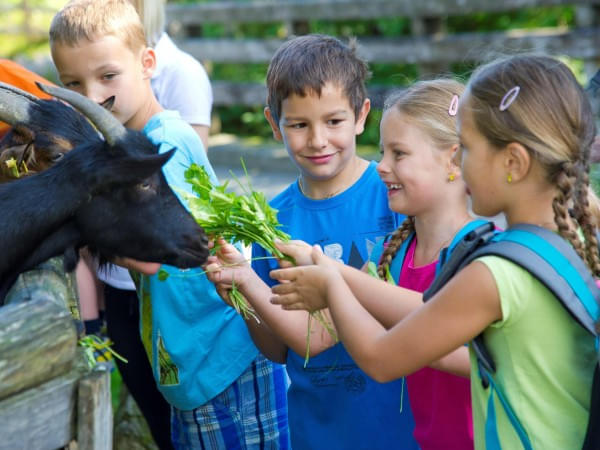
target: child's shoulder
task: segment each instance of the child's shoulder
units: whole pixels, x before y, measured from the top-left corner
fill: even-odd
[[[199,138],[191,126],[183,120],[179,112],[172,110],[164,110],[153,115],[146,124],[143,129],[144,133],[150,136],[159,136],[163,140],[190,141],[194,142]]]

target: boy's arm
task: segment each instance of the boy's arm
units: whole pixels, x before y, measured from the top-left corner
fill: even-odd
[[[207,268],[209,280],[228,289],[235,282],[236,287],[244,296],[261,320],[260,324],[250,317],[246,323],[257,347],[270,359],[280,362],[281,356],[285,362],[288,347],[300,355],[304,355],[306,351],[308,323],[308,313],[299,311],[284,311],[280,308],[270,303],[271,291],[270,286],[249,266],[235,247],[220,240],[217,255],[219,262],[214,258],[210,258]],[[328,348],[335,343],[324,328],[318,323],[311,324],[310,355],[313,356]],[[279,350],[275,341],[279,342],[283,347],[283,351]]]

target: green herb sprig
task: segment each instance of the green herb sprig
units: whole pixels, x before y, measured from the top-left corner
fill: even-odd
[[[183,193],[192,214],[197,222],[209,236],[219,236],[228,241],[240,242],[246,245],[257,243],[280,259],[291,259],[276,249],[274,242],[279,241],[286,242],[290,240],[290,236],[278,228],[282,225],[277,221],[277,210],[270,206],[262,192],[255,191],[240,184],[245,193],[242,195],[226,191],[228,183],[221,185],[214,185],[204,168],[193,163],[185,172],[186,181],[192,185],[192,189],[195,194]]]

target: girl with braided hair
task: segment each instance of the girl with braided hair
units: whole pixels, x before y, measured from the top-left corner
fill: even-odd
[[[378,173],[388,188],[388,201],[391,210],[407,216],[399,228],[384,242],[378,242],[369,259],[377,266],[378,277],[388,279],[388,272],[396,285],[422,293],[430,286],[440,265],[440,253],[469,231],[485,222],[471,218],[468,212],[466,189],[458,167],[452,159],[460,144],[455,124],[458,100],[464,89],[462,84],[452,78],[418,82],[404,90],[392,95],[385,101],[380,133],[382,158],[377,167]],[[462,347],[449,356],[408,376],[406,380],[415,423],[414,436],[421,449],[473,449],[473,438],[469,374],[469,361],[467,347]]]
[[[521,266],[499,256],[481,256],[463,268],[424,305],[421,293],[386,283],[325,257],[317,246],[309,253],[304,245],[282,244],[280,249],[306,265],[271,271],[271,276],[282,283],[273,287],[271,302],[287,309],[315,310],[328,307],[339,336],[356,363],[376,380],[385,381],[411,374],[458,349],[481,333],[496,366],[494,387],[500,388],[521,424],[518,433],[497,398],[488,404],[492,389],[485,389],[480,380],[473,346],[469,348],[471,363],[471,389],[475,448],[486,448],[486,418],[496,418],[498,447],[522,448],[522,435],[526,435],[531,448],[582,448],[588,423],[594,369],[597,362],[594,336],[584,329],[538,279]],[[595,222],[590,211],[588,170],[590,149],[595,133],[593,115],[586,96],[570,70],[562,62],[547,56],[519,55],[491,62],[475,71],[461,96],[457,116],[461,146],[456,156],[476,214],[489,217],[504,212],[509,226],[521,223],[540,226],[555,232],[571,244],[596,278],[600,274]]]

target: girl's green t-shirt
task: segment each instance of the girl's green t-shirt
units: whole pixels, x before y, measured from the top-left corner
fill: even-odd
[[[503,319],[489,326],[483,333],[486,345],[496,363],[497,371],[495,378],[496,384],[500,386],[528,435],[534,449],[570,449],[581,448],[587,428],[593,373],[597,357],[593,336],[581,327],[547,288],[526,270],[514,263],[496,256],[486,256],[477,260],[485,264],[491,272],[496,282],[500,297]],[[485,423],[490,389],[483,389],[478,373],[475,355],[471,349],[471,382],[475,444],[476,449],[485,449]],[[503,449],[523,448],[499,401],[495,399],[498,435]]]

